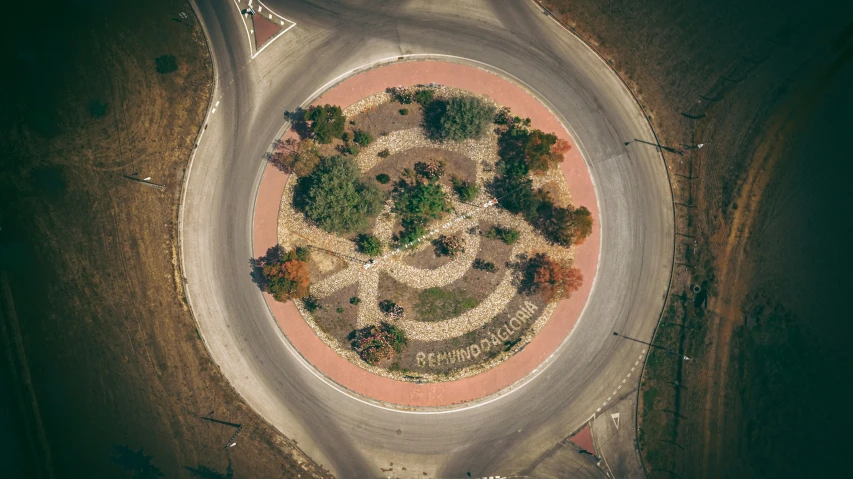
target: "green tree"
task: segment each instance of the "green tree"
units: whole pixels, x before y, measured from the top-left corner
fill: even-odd
[[[295,206],[303,211],[307,217],[325,231],[336,233],[350,233],[366,228],[370,219],[378,214],[384,200],[384,194],[374,185],[366,185],[359,180],[360,172],[357,166],[350,158],[332,157],[322,161],[309,176],[302,181],[299,188],[299,197],[295,199]]]
[[[357,244],[359,251],[372,257],[377,256],[382,253],[382,245],[380,241],[376,236],[365,234],[360,234],[357,239]]]
[[[333,139],[341,137],[344,132],[346,118],[338,105],[328,105],[321,106],[312,106],[305,112],[304,119],[311,122],[311,129],[317,142],[324,144],[331,143]]]
[[[373,141],[373,137],[368,131],[362,130],[358,130],[354,132],[353,138],[354,142],[364,147],[369,145]]]
[[[454,175],[451,179],[454,189],[459,196],[460,200],[468,202],[474,200],[480,193],[480,187],[473,183],[462,179]]]
[[[153,456],[145,455],[142,447],[135,451],[126,445],[119,445],[115,444],[110,459],[127,471],[132,473],[133,479],[154,479],[160,477],[165,477],[162,471],[151,463]]]
[[[156,67],[156,71],[161,74],[167,74],[175,71],[178,69],[177,60],[174,55],[167,54],[156,58],[155,61]]]
[[[305,248],[297,248],[276,258],[276,254],[259,259],[265,281],[264,289],[271,294],[278,301],[284,302],[293,299],[305,298],[309,294],[310,274],[307,263],[309,254]],[[277,254],[281,254],[280,246]]]
[[[533,188],[531,179],[525,176],[510,176],[506,175],[495,179],[494,187],[496,194],[499,199],[500,205],[512,213],[521,214],[531,223],[538,217],[539,208],[541,201],[537,196]]]
[[[487,130],[495,115],[495,107],[480,99],[472,96],[454,97],[446,102],[438,100],[429,103],[425,117],[426,124],[431,135],[434,139],[459,141],[470,139],[480,138]]]
[[[404,227],[413,226],[425,226],[430,220],[439,218],[446,212],[451,210],[450,204],[439,183],[419,183],[401,191],[395,203],[395,208],[398,213],[402,214]]]

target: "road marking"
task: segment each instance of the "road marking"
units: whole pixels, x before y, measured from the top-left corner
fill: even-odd
[[[220,102],[221,101],[216,101],[215,105],[213,106],[218,107],[220,103]]]
[[[611,414],[611,416],[615,425],[618,431],[619,427],[619,425],[620,413],[616,412],[618,413],[615,413]]]
[[[247,33],[247,38],[249,45],[250,55],[250,59],[253,59],[259,55],[263,50],[296,25],[296,23],[276,13],[261,2],[259,2],[260,6],[258,8],[257,12],[263,11],[263,8],[267,8],[269,17],[272,21],[273,15],[281,19],[280,23],[283,27],[285,21],[291,24],[272,38],[267,41],[261,48],[255,51],[255,45],[251,38],[254,33],[254,30],[249,28],[245,17],[242,13],[242,9],[238,0],[234,0],[234,3],[240,15]]]
[[[211,114],[215,113],[216,109],[217,108],[214,108],[211,110]]]

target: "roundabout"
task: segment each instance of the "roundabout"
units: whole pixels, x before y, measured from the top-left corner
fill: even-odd
[[[325,284],[337,276],[327,273],[325,281],[312,282],[312,293],[327,297],[344,289],[339,302],[309,314],[301,302],[277,302],[269,293],[264,296],[280,328],[298,351],[327,378],[352,393],[381,404],[419,408],[454,407],[473,401],[483,401],[511,386],[519,387],[566,338],[580,315],[590,291],[598,261],[599,229],[594,221],[590,236],[573,248],[553,246],[530,230],[531,241],[520,241],[509,256],[506,251],[498,264],[511,260],[514,255],[554,249],[572,258],[586,282],[566,300],[550,304],[516,294],[510,269],[503,267],[502,275],[479,273],[469,267],[479,252],[501,248],[503,243],[468,234],[470,246],[462,256],[435,269],[419,269],[395,260],[389,275],[380,272],[390,260],[415,256],[432,257],[428,241],[420,241],[417,255],[400,250],[417,247],[411,243],[391,249],[375,260],[360,254],[350,241],[325,232],[305,221],[303,215],[291,206],[295,180],[271,163],[265,170],[255,208],[254,250],[257,257],[279,243],[286,249],[322,244],[323,248],[312,248],[312,258],[323,255],[325,264],[336,259],[344,265],[335,270],[338,276],[349,274],[350,280],[337,280],[333,289]],[[399,103],[390,104],[386,90],[401,85],[441,85],[488,97],[534,125],[552,131],[570,147],[552,175],[541,174],[536,177],[541,184],[558,177],[563,194],[577,204],[590,205],[593,219],[598,217],[594,188],[583,160],[566,129],[544,105],[524,89],[495,74],[465,64],[428,60],[401,62],[365,69],[333,86],[314,101],[313,105],[340,105],[355,124],[380,121],[352,113],[376,112],[379,104],[393,107],[392,119],[409,125],[412,119],[398,116]],[[481,304],[463,316],[427,323],[401,318],[394,321],[422,350],[441,343],[436,352],[409,353],[409,361],[396,362],[397,374],[366,364],[344,346],[345,338],[330,337],[328,325],[320,328],[314,318],[324,315],[339,323],[345,311],[358,310],[359,319],[349,329],[371,323],[362,319],[367,302],[378,316],[378,297],[399,283],[392,278],[408,275],[426,288],[460,283],[468,291],[481,275],[501,278]],[[402,170],[400,155],[419,142],[411,130],[374,132],[378,138],[355,158],[369,172]],[[490,210],[490,197],[482,192],[476,205],[458,202],[457,211],[435,230],[465,232],[491,215],[524,227],[526,223],[496,205]],[[420,140],[424,145],[466,148],[495,175],[486,150],[497,156],[497,139],[491,131],[482,140],[450,145]],[[387,151],[386,144],[397,145],[394,153],[386,160],[375,157],[375,152]],[[415,158],[435,157],[440,150],[419,151]],[[346,299],[362,297],[365,301],[354,307],[346,304]],[[387,119],[380,129],[394,130],[393,121]],[[396,133],[409,133],[405,142],[395,141]],[[449,270],[456,264],[461,266],[454,277]],[[284,138],[298,138],[294,128]],[[444,374],[430,374],[444,365]],[[460,163],[472,163],[467,155]],[[451,367],[459,360],[463,367]],[[371,293],[365,291],[365,279]]]
[[[214,100],[188,172],[181,212],[181,255],[187,295],[201,335],[215,362],[248,404],[319,463],[339,477],[463,477],[524,475],[552,453],[555,446],[586,424],[601,428],[597,417],[620,412],[623,426],[600,437],[596,450],[617,477],[638,477],[643,473],[635,449],[634,408],[643,345],[612,336],[613,330],[641,340],[650,337],[659,317],[671,273],[673,245],[672,201],[666,170],[657,150],[625,146],[626,139],[654,137],[642,112],[614,73],[586,46],[543,15],[533,3],[517,2],[494,11],[489,3],[469,2],[395,8],[330,5],[318,10],[315,3],[275,3],[270,6],[298,24],[253,59],[238,11],[224,3],[197,5],[215,63],[216,88]],[[421,389],[409,406],[379,377],[334,355],[298,315],[292,303],[268,303],[252,280],[249,262],[278,242],[278,210],[287,177],[270,172],[264,157],[271,139],[283,137],[281,113],[321,101],[346,79],[377,65],[403,64],[430,58],[503,77],[531,93],[554,118],[553,127],[514,107],[516,114],[533,118],[533,126],[562,135],[567,127],[578,162],[568,178],[591,177],[590,199],[576,202],[591,209],[601,236],[589,238],[581,247],[597,247],[581,290],[560,305],[530,345],[498,367],[466,380],[475,380],[512,363],[527,361],[515,374],[497,374],[479,391],[458,381],[430,384],[398,383]],[[335,103],[346,105],[364,98],[367,92],[347,89]],[[346,379],[372,384],[368,395],[346,388]],[[420,84],[422,80],[387,80],[391,83],[372,87],[377,94],[389,86]],[[455,385],[456,391],[428,390],[441,384]],[[489,97],[509,106],[496,89]],[[583,269],[583,251],[578,251],[575,266]],[[576,475],[598,467],[579,464]],[[583,189],[569,186],[575,201]],[[476,93],[478,85],[456,85]]]

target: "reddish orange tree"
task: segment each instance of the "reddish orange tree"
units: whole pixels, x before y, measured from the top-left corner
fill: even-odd
[[[307,250],[298,248],[285,254],[280,254],[276,257],[262,259],[262,271],[264,279],[264,290],[270,293],[278,301],[284,302],[293,299],[304,298],[309,294],[310,274],[307,263],[308,257]]]
[[[555,261],[543,253],[539,253],[529,259],[524,270],[524,275],[522,281],[522,292],[529,294],[541,294],[545,302],[569,298],[571,294],[579,289],[584,279],[579,269],[573,268]]]

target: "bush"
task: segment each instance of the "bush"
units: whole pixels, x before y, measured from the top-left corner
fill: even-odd
[[[360,304],[361,301],[360,298],[356,297],[351,297],[349,301],[350,304],[352,305],[356,305]]]
[[[435,91],[431,89],[418,89],[414,94],[414,101],[420,104],[425,107],[433,101],[435,95]]]
[[[393,99],[403,104],[410,104],[414,101],[415,97],[414,93],[411,88],[401,87],[389,87],[386,91],[391,95]]]
[[[374,178],[381,184],[386,184],[390,182],[390,178],[389,175],[382,173],[384,174],[379,174]]]
[[[294,255],[297,260],[304,262],[310,261],[310,249],[303,247],[296,247],[294,251]]]
[[[340,145],[339,150],[343,153],[347,155],[353,156],[357,156],[360,151],[359,145],[355,143],[347,143],[349,144]]]
[[[368,131],[362,130],[358,130],[354,132],[353,138],[354,142],[364,147],[369,145],[373,141],[373,137]]]
[[[409,110],[405,108],[399,110],[400,115],[405,116],[409,114]]]
[[[313,296],[309,295],[302,299],[303,307],[310,313],[315,311],[321,308],[321,304],[319,303],[318,299]]]
[[[175,71],[178,69],[177,60],[174,55],[167,54],[156,58],[155,61],[156,67],[156,71],[161,74],[167,74]]]
[[[284,302],[293,299],[303,298],[308,295],[310,279],[310,275],[307,263],[300,259],[295,249],[277,259],[267,258],[262,268],[262,273],[265,280],[265,290],[271,294],[278,301]]]
[[[346,120],[340,107],[335,105],[327,105],[321,106],[311,106],[305,113],[304,119],[312,122],[310,127],[317,142],[324,144],[331,143],[333,139],[341,137],[344,131]]]
[[[314,222],[325,231],[336,233],[348,233],[363,229],[367,226],[370,218],[378,215],[384,201],[384,194],[374,185],[365,185],[359,181],[360,171],[352,160],[339,157],[332,157],[322,161],[311,174],[300,183],[294,205],[305,213],[306,217]]]
[[[344,312],[344,308],[342,307],[337,307],[336,310],[336,312],[340,314]]]
[[[384,149],[377,154],[380,158],[386,158],[390,156],[390,152],[388,148]]]
[[[580,270],[559,263],[553,260],[545,254],[539,253],[527,261],[523,271],[523,277],[521,283],[520,292],[527,294],[541,294],[544,301],[549,302],[570,297],[572,293],[578,290],[583,280]]]
[[[360,234],[357,239],[357,245],[359,251],[372,257],[380,255],[382,251],[382,246],[380,241],[376,236],[365,234]]]
[[[548,194],[539,192],[538,196],[541,200],[539,208],[538,219],[534,225],[547,239],[563,246],[569,246],[573,244],[581,244],[592,231],[592,220],[589,210],[582,206],[576,209],[556,206]]]
[[[291,139],[276,142],[273,152],[269,157],[269,161],[278,169],[287,173],[293,173],[301,177],[309,175],[320,161],[315,142],[310,139],[304,139],[298,142]]]
[[[543,172],[559,164],[564,158],[564,154],[571,148],[566,140],[558,140],[556,135],[545,133],[537,129],[532,130],[512,124],[499,137],[499,152],[500,158],[499,169],[505,175],[515,176],[526,175],[528,171]]]
[[[532,180],[525,176],[510,176],[506,175],[495,179],[494,188],[496,195],[500,200],[500,205],[512,213],[521,214],[531,223],[538,217],[538,212],[541,201],[537,196],[532,186]]]
[[[516,230],[511,228],[503,228],[499,226],[494,226],[483,235],[490,239],[503,241],[506,245],[511,245],[517,241],[520,237],[520,233]]]
[[[410,225],[405,228],[399,235],[398,240],[401,245],[409,244],[414,242],[427,233],[421,226],[415,225]]]
[[[378,306],[379,306],[380,311],[390,318],[393,319],[399,319],[403,318],[404,314],[404,308],[398,305],[394,302],[386,299],[379,302]]]
[[[450,236],[440,235],[434,242],[436,256],[449,256],[453,258],[465,251],[463,238],[455,235]]]
[[[459,141],[470,139],[480,138],[487,130],[495,115],[495,108],[482,100],[471,96],[451,98],[448,102],[434,101],[429,104],[426,125],[430,134],[434,139]]]
[[[395,205],[395,210],[403,216],[402,221],[404,226],[425,226],[430,220],[439,218],[446,212],[451,210],[450,204],[440,185],[436,183],[418,183],[399,192]]]
[[[472,267],[475,269],[484,271],[492,273],[496,272],[496,267],[494,263],[478,258],[473,261]]]
[[[451,179],[454,189],[459,196],[460,200],[468,202],[473,201],[480,193],[480,187],[475,184],[460,178],[454,175]]]
[[[361,330],[353,331],[350,335],[351,342],[352,347],[361,358],[361,359],[370,364],[375,365],[383,361],[393,357],[395,352],[397,353],[401,352],[407,344],[407,339],[404,332],[400,329],[385,323],[378,326],[370,326]]]
[[[418,178],[428,182],[433,182],[439,180],[444,174],[446,166],[446,162],[442,160],[438,161],[431,160],[428,162],[416,162],[414,165],[414,171]]]

